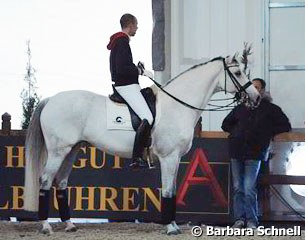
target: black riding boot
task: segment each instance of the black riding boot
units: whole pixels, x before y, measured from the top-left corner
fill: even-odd
[[[137,168],[149,168],[148,162],[147,161],[143,159],[144,148],[148,146],[149,142],[151,128],[147,120],[145,118],[141,123],[136,132],[136,134],[134,144],[132,160],[133,161],[130,165],[130,167]]]

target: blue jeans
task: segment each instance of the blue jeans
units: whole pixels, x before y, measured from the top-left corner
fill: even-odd
[[[255,160],[245,160],[231,159],[232,176],[233,184],[233,204],[234,220],[241,220],[251,222],[258,224],[258,219],[257,214],[258,216],[257,191],[257,177],[260,169],[261,161]]]

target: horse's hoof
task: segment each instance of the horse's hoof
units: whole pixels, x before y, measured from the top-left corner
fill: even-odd
[[[175,221],[174,222],[173,220],[172,225],[174,228],[178,233],[178,234],[182,234],[182,232],[178,225],[177,225]]]
[[[168,230],[167,235],[176,235],[181,234],[181,231],[176,229],[176,230],[169,231]]]
[[[42,228],[39,232],[43,234],[48,235],[48,236],[53,234],[54,232],[50,229],[46,228]]]
[[[177,235],[182,233],[180,229],[175,223],[172,223],[167,225],[167,229],[166,234],[169,235]]]
[[[77,227],[75,226],[71,227],[69,227],[65,228],[65,232],[76,232],[77,231]]]

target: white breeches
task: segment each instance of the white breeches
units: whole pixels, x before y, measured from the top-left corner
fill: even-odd
[[[133,110],[139,117],[141,120],[146,119],[149,123],[151,125],[153,121],[153,116],[144,98],[140,92],[141,88],[140,88],[139,84],[130,84],[132,85],[120,86],[116,86],[115,88],[118,92],[125,100]]]

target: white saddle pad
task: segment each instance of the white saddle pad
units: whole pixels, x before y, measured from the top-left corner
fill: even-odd
[[[114,130],[121,130],[134,131],[131,121],[130,113],[127,106],[124,104],[119,104],[115,103],[108,98],[107,98],[106,102],[107,116],[107,129]]]

